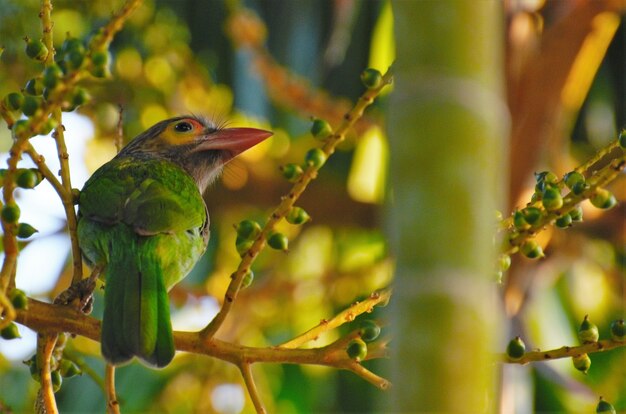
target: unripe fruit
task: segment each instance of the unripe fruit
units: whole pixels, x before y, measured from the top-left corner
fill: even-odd
[[[6,340],[10,340],[14,339],[19,338],[21,337],[19,333],[19,331],[16,324],[14,323],[10,323],[10,324],[1,330],[0,331],[0,337],[1,337]]]
[[[58,370],[62,377],[69,378],[78,375],[82,374],[81,369],[73,362],[64,358],[59,364],[59,368]]]
[[[570,215],[568,214],[564,214],[556,219],[555,223],[557,227],[561,228],[565,228],[570,227],[572,223],[572,219]]]
[[[511,257],[507,254],[503,254],[499,256],[498,263],[499,269],[500,271],[504,271],[508,270],[511,264]]]
[[[4,205],[0,213],[3,220],[8,223],[15,223],[19,220],[20,212],[19,208],[16,204],[12,203]]]
[[[241,289],[244,289],[250,286],[254,279],[254,273],[250,270],[248,270],[245,274],[242,280],[241,287]]]
[[[91,58],[92,64],[90,69],[90,73],[95,77],[100,78],[105,78],[110,75],[109,63],[110,59],[108,51],[105,50],[92,53]]]
[[[563,206],[563,200],[559,188],[549,187],[544,190],[542,197],[542,204],[546,210],[551,211],[558,209]]]
[[[291,224],[298,225],[303,224],[309,221],[310,217],[307,212],[303,209],[299,207],[292,207],[286,216],[286,220]]]
[[[579,195],[581,194],[590,188],[588,184],[586,182],[582,181],[583,182],[578,182],[573,185],[572,187],[572,191],[575,195]]]
[[[26,95],[23,102],[21,107],[22,111],[26,116],[30,116],[34,115],[41,106],[42,106],[43,102],[42,98],[38,96]]]
[[[615,320],[611,322],[610,327],[612,338],[614,341],[621,342],[626,342],[626,325],[623,319],[618,319],[620,320]]]
[[[56,370],[51,372],[51,380],[53,391],[54,392],[56,393],[61,388],[63,380],[61,374],[58,370]]]
[[[611,404],[604,400],[600,397],[599,401],[596,407],[596,413],[599,414],[616,414],[616,412],[615,408]]]
[[[258,236],[261,231],[261,226],[257,222],[252,220],[247,219],[240,222],[236,227],[237,233],[238,238],[245,240],[253,240]]]
[[[539,245],[534,239],[525,241],[521,246],[520,250],[523,255],[531,259],[540,258],[544,256],[542,248]]]
[[[8,94],[4,97],[4,103],[7,108],[12,111],[14,111],[19,110],[22,106],[24,99],[24,97],[22,93],[17,92],[13,92]]]
[[[314,119],[310,130],[311,134],[317,139],[321,140],[325,140],[327,138],[333,133],[332,129],[330,125],[327,121],[320,119]]]
[[[513,214],[513,223],[515,228],[519,230],[525,230],[531,227],[524,217],[524,215],[521,210],[516,210]]]
[[[583,212],[582,207],[578,206],[577,206],[570,210],[568,214],[571,218],[573,222],[581,222],[583,219]]]
[[[46,135],[48,134],[54,129],[58,126],[58,122],[55,118],[49,117],[41,127],[41,129],[39,133],[41,135]]]
[[[37,96],[42,95],[44,87],[43,82],[41,78],[33,78],[28,81],[27,82],[24,88],[24,92],[25,92],[30,95]]]
[[[42,179],[41,173],[36,169],[19,169],[17,172],[16,183],[19,187],[27,189],[32,189],[40,183]]]
[[[572,171],[566,174],[565,173],[564,180],[565,184],[569,189],[573,189],[576,185],[584,184],[585,182],[585,177],[580,173],[576,171]]]
[[[367,342],[370,342],[376,339],[380,335],[381,329],[379,325],[375,321],[369,320],[363,320],[360,325],[360,330],[359,332],[362,339]]]
[[[587,353],[580,355],[572,357],[572,361],[575,368],[585,374],[587,374],[588,371],[591,365],[591,360],[588,355]]]
[[[253,240],[242,239],[238,237],[236,241],[236,247],[237,251],[241,257],[243,257],[247,251],[251,248],[254,242]]]
[[[597,188],[595,192],[590,199],[591,204],[596,207],[602,209],[609,209],[613,207],[618,203],[615,197],[610,191],[601,188]]]
[[[274,249],[278,250],[287,251],[288,249],[288,239],[284,234],[277,232],[275,233],[274,233],[269,237],[267,241],[269,246]]]
[[[61,54],[66,54],[72,51],[75,51],[83,53],[85,52],[85,48],[81,40],[77,38],[73,37],[68,37],[63,43],[61,49]]]
[[[305,156],[305,163],[310,166],[312,166],[316,168],[320,168],[325,162],[327,157],[323,150],[319,148],[313,148],[308,151]]]
[[[81,66],[84,60],[85,55],[84,51],[76,50],[71,50],[65,54],[63,58],[64,68],[64,72],[77,69]]]
[[[22,239],[26,239],[30,237],[35,233],[39,231],[28,223],[19,223],[16,235],[17,235],[17,237]]]
[[[72,97],[72,104],[75,108],[76,107],[83,105],[89,101],[90,99],[90,95],[84,88],[78,87],[74,90]]]
[[[60,67],[56,64],[52,64],[44,69],[42,77],[43,77],[42,81],[45,88],[54,89],[58,85],[59,81],[63,76],[63,73]]]
[[[538,222],[542,215],[542,211],[539,208],[535,207],[527,207],[522,210],[522,212],[524,219],[528,224],[533,225]]]
[[[303,173],[301,166],[297,164],[290,163],[280,167],[280,170],[282,174],[288,181],[293,182],[297,181]]]
[[[354,338],[348,345],[346,349],[347,354],[350,358],[360,362],[366,358],[367,354],[367,345],[363,340],[359,338]]]
[[[29,122],[29,121],[24,119],[20,119],[14,123],[11,129],[14,137],[22,136],[27,133],[30,127]]]
[[[558,177],[552,172],[548,171],[544,171],[539,173],[535,173],[536,183],[535,189],[537,193],[542,193],[548,188],[554,187],[554,186],[558,181]]]
[[[583,344],[588,343],[593,343],[598,341],[599,337],[599,333],[598,328],[596,325],[589,321],[588,315],[585,315],[584,319],[579,328],[578,333],[578,338]]]
[[[375,69],[371,68],[367,68],[360,75],[362,83],[369,89],[377,88],[381,85],[382,81],[382,76],[381,72]]]
[[[525,352],[525,345],[521,338],[517,336],[509,342],[507,346],[506,353],[509,358],[514,361],[518,360],[522,358]]]
[[[14,308],[18,310],[26,309],[28,305],[28,300],[26,294],[22,290],[18,289],[12,289],[9,295],[9,298]]]
[[[48,53],[48,49],[42,41],[38,39],[27,39],[26,44],[26,49],[25,49],[27,56],[31,58],[36,60],[43,61],[47,57]]]

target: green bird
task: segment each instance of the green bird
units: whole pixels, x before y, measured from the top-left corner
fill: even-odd
[[[78,236],[83,256],[90,266],[100,266],[105,284],[101,344],[102,354],[108,362],[115,365],[124,363],[136,356],[150,365],[163,368],[172,360],[175,351],[170,316],[168,290],[185,277],[205,250],[209,237],[209,215],[202,195],[207,187],[219,174],[224,164],[242,152],[271,136],[271,132],[249,128],[220,128],[208,120],[193,116],[183,116],[159,122],[135,138],[110,161],[98,169],[85,184],[79,196]]]

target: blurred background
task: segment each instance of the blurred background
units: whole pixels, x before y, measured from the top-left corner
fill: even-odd
[[[172,290],[173,324],[176,330],[199,330],[216,314],[230,275],[238,264],[233,225],[248,217],[262,222],[290,186],[279,172],[279,165],[300,161],[308,149],[317,145],[308,132],[311,117],[325,118],[335,127],[364,89],[358,76],[366,66],[385,71],[396,58],[396,38],[419,48],[426,44],[451,61],[474,60],[471,50],[464,54],[429,31],[429,25],[394,30],[396,3],[388,1],[328,0],[210,0],[145,0],[112,43],[111,78],[87,82],[92,101],[64,117],[74,187],[80,188],[88,175],[114,155],[121,109],[125,142],[161,119],[186,113],[201,114],[230,126],[247,125],[273,130],[275,136],[227,165],[220,181],[205,195],[211,218],[211,238],[207,252],[190,276]],[[463,19],[463,29],[481,27],[483,47],[493,49],[500,59],[492,69],[508,113],[502,116],[503,134],[499,135],[492,174],[500,179],[499,209],[505,215],[528,201],[534,185],[533,172],[549,169],[562,176],[616,137],[626,122],[626,32],[623,26],[624,2],[605,0],[550,1],[508,0],[497,4],[497,19],[463,16],[452,2],[443,2],[441,19]],[[397,262],[388,242],[403,231],[393,227],[393,188],[387,185],[390,158],[386,121],[390,112],[402,110],[387,92],[375,102],[298,202],[314,219],[305,226],[282,225],[291,242],[289,254],[266,250],[254,264],[255,281],[241,294],[218,338],[253,346],[269,346],[286,341],[379,289],[391,285]],[[499,292],[495,311],[504,321],[486,352],[502,353],[509,339],[520,334],[529,348],[547,349],[576,344],[576,331],[584,315],[589,314],[607,338],[609,322],[625,315],[626,213],[624,203],[606,212],[584,206],[585,222],[567,230],[549,229],[540,236],[547,258],[537,262],[514,256],[512,268],[501,281],[491,273],[482,275]],[[591,412],[600,394],[622,410],[626,409],[626,355],[623,349],[592,355],[593,367],[586,376],[575,370],[570,359],[524,366],[508,365],[497,367],[494,405],[502,412]],[[254,412],[237,369],[216,359],[181,353],[167,369],[154,371],[136,362],[117,371],[117,390],[124,412]],[[268,411],[285,413],[385,411],[385,395],[351,373],[313,366],[255,365],[254,372]],[[71,266],[63,211],[52,189],[43,184],[35,190],[23,190],[17,195],[23,218],[40,232],[22,245],[16,285],[33,297],[49,301],[70,284]],[[23,54],[25,36],[40,38],[39,1],[0,0],[0,43],[6,48],[0,60],[0,96],[19,89],[41,69]],[[56,399],[62,412],[103,411],[103,365],[97,343],[79,337],[72,339],[65,352],[83,368],[83,375],[66,380]],[[0,401],[17,412],[30,411],[38,388],[23,362],[35,352],[35,334],[20,326],[22,340],[0,341]],[[55,46],[59,49],[67,34],[83,38],[102,25],[123,2],[57,1],[53,5]],[[35,137],[32,142],[56,171],[54,145],[49,137]],[[325,345],[355,328],[357,321],[320,337],[315,346]],[[626,200],[626,187],[623,173],[610,188],[619,200]],[[383,308],[364,316],[386,322],[406,315],[394,315]],[[0,126],[0,151],[7,151],[11,142],[10,130]],[[366,362],[375,373],[389,371],[387,359]],[[97,295],[93,317],[101,317],[102,297]],[[393,376],[412,384],[410,369]],[[417,173],[427,177],[431,166],[416,164]],[[433,393],[447,394],[450,389],[439,383]],[[408,105],[419,104],[422,97],[414,95]],[[472,373],[460,373],[465,381],[472,382]],[[394,334],[393,341],[403,341],[403,332]]]

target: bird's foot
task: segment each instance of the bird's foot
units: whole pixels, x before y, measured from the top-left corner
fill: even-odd
[[[72,305],[86,314],[90,314],[93,309],[93,292],[96,285],[95,278],[89,277],[71,285],[68,289],[60,293],[54,300],[54,304],[65,305]]]

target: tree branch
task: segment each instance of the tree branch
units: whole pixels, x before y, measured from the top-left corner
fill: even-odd
[[[546,351],[536,351],[526,352],[520,359],[514,360],[509,357],[505,354],[500,357],[505,363],[518,364],[523,365],[532,362],[546,361],[577,356],[584,354],[588,354],[605,351],[621,347],[626,347],[626,342],[620,342],[608,339],[577,346],[564,346],[560,348]]]

